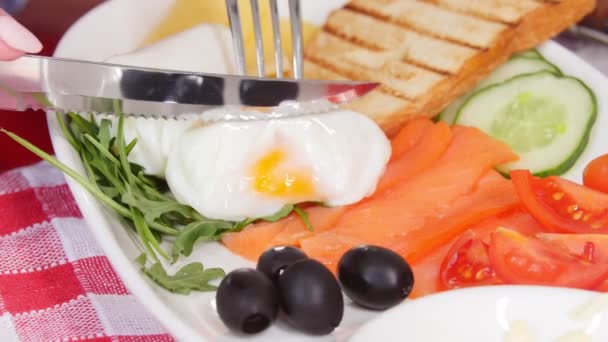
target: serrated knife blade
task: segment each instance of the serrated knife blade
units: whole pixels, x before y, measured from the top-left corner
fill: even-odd
[[[33,55],[26,55],[16,60],[0,62],[0,108],[18,111],[37,109],[69,112],[111,114],[123,114],[130,116],[175,119],[185,117],[206,118],[201,114],[211,109],[220,107],[261,108],[260,114],[273,113],[273,118],[282,117],[267,108],[275,108],[285,101],[294,101],[298,103],[331,103],[337,105],[351,101],[378,87],[378,83],[362,82],[281,79],[201,73],[196,73],[121,65]],[[212,117],[214,121],[239,118],[233,115],[218,116],[216,111]],[[301,114],[293,110],[284,115],[296,116]]]

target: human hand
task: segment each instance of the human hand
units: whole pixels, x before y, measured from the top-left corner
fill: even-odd
[[[0,60],[13,60],[21,56],[26,53],[38,53],[42,48],[42,44],[32,33],[20,24],[4,10],[0,8]]]

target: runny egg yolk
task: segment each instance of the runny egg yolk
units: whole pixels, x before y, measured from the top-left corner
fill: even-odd
[[[267,153],[255,163],[253,170],[253,186],[255,191],[269,196],[276,197],[304,198],[309,197],[315,193],[311,174],[307,170],[297,169],[290,169],[283,167],[288,158],[287,154],[281,149],[274,149]]]

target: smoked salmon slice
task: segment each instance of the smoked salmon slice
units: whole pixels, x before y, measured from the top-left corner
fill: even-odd
[[[309,220],[314,230],[313,232],[309,230],[301,219],[291,220],[272,240],[268,242],[268,248],[274,246],[287,245],[298,246],[300,245],[300,241],[311,236],[331,229],[347,209],[347,207],[330,207],[314,206],[305,209],[308,215]]]
[[[456,199],[471,192],[481,177],[496,165],[517,159],[508,146],[491,138],[475,128],[455,127],[454,137],[444,155],[432,166],[416,177],[401,183],[390,191],[380,195],[369,201],[361,203],[350,208],[339,221],[334,231],[341,234],[345,234],[374,244],[385,245],[392,241],[403,238],[412,230],[422,228],[427,220],[440,214],[452,206]]]
[[[433,123],[430,119],[421,117],[412,120],[403,127],[391,141],[391,161],[397,159],[416,145],[425,135],[428,129],[432,127]]]
[[[337,273],[337,265],[341,256],[350,249],[360,245],[370,244],[369,242],[349,236],[338,234],[332,231],[329,231],[315,235],[309,239],[305,239],[300,242],[301,248],[309,257],[313,258],[322,263],[331,271],[335,274]]]
[[[225,246],[231,251],[249,260],[256,262],[261,254],[267,249],[268,243],[270,241],[283,230],[284,227],[292,221],[300,218],[296,218],[293,214],[283,219],[276,222],[262,222],[249,225],[240,232],[229,233],[223,236],[222,241]]]
[[[505,179],[494,170],[490,170],[479,182],[475,190],[471,193],[460,197],[438,215],[427,220],[424,229],[412,230],[395,244],[388,244],[390,248],[401,254],[407,260],[414,262],[458,236],[475,224],[483,220],[509,211],[518,206],[519,200],[511,182]]]
[[[242,231],[238,233],[228,233],[222,240],[225,246],[235,253],[252,261],[256,261],[263,252],[272,247],[285,245],[300,246],[300,240],[319,233],[329,230],[338,220],[342,214],[346,211],[347,207],[334,207],[312,206],[305,209],[308,215],[309,221],[314,229],[314,231],[310,231],[299,216],[293,214],[282,220],[275,222],[259,222],[247,227]]]
[[[401,153],[401,156],[395,159],[389,163],[385,172],[378,184],[375,194],[380,194],[389,189],[399,182],[410,178],[418,174],[426,169],[438,160],[442,156],[452,139],[452,133],[448,125],[443,122],[440,122],[425,129],[425,134],[413,145],[408,147],[406,151]]]
[[[445,256],[451,248],[452,244],[456,242],[455,238],[448,244],[442,246],[420,260],[414,263],[409,263],[414,273],[414,286],[408,298],[413,299],[435,293],[440,292],[441,288],[439,282],[439,276],[440,266]]]

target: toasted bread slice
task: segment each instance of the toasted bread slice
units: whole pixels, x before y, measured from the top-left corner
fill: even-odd
[[[417,116],[435,116],[455,99],[466,92],[516,52],[531,48],[552,37],[580,20],[595,8],[595,0],[351,0],[345,7],[332,12],[321,31],[307,45],[305,51],[305,73],[307,78],[367,80],[381,82],[382,86],[368,95],[345,106],[367,114],[391,136],[406,121]]]

